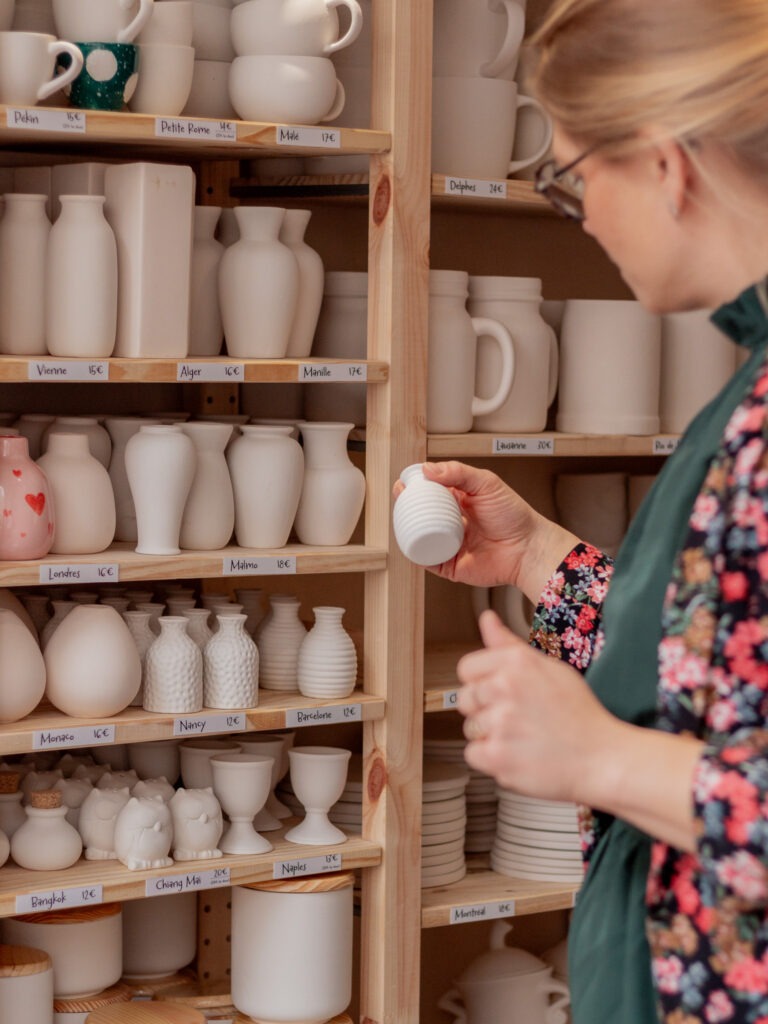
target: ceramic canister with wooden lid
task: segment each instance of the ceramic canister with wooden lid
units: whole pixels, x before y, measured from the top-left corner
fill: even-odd
[[[80,999],[55,1000],[53,1006],[54,1011],[53,1024],[84,1024],[91,1012],[102,1007],[130,1002],[132,995],[131,991],[126,985],[118,984],[90,998]]]
[[[50,956],[43,950],[17,945],[0,945],[0,1021],[5,1022],[23,1021],[23,1024],[51,1024],[53,1001],[53,968]]]
[[[264,1024],[322,1024],[347,1009],[351,998],[354,874],[345,873],[236,886],[232,891],[232,1001],[240,1012]]]

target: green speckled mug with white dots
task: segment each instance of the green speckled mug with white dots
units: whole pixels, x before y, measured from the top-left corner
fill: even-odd
[[[71,105],[80,108],[118,111],[123,109],[130,100],[136,87],[139,65],[139,49],[136,44],[108,42],[75,42],[85,58],[82,70],[69,86],[68,95]],[[58,59],[62,66],[66,67],[70,59],[67,54]]]

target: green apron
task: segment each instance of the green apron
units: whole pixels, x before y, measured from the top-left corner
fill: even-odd
[[[752,355],[717,396],[691,423],[675,453],[670,457],[630,527],[616,560],[615,571],[601,615],[606,640],[601,654],[587,670],[586,679],[604,706],[620,719],[648,728],[655,723],[662,608],[665,592],[686,537],[691,510],[733,411],[743,398],[765,355],[766,316],[754,287],[716,313],[713,321],[741,344],[753,349]],[[574,1024],[659,1024],[645,929],[645,888],[650,862],[651,838],[622,821],[611,819],[597,846],[578,897],[569,933],[569,972]]]

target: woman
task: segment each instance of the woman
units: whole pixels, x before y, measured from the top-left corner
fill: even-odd
[[[768,291],[768,4],[764,0],[556,0],[534,40],[540,54],[534,89],[554,120],[556,165],[543,168],[537,186],[562,211],[577,217],[607,252],[639,300],[656,313],[720,306],[713,320],[749,353],[747,360],[717,398],[694,420],[631,527],[616,563],[540,516],[492,474],[456,463],[431,464],[424,474],[455,490],[467,519],[464,546],[453,561],[433,569],[446,578],[476,585],[516,584],[538,605],[530,647],[513,636],[491,612],[480,624],[485,647],[458,664],[469,763],[521,793],[585,805],[581,823],[587,870],[569,935],[574,1024],[768,1023]]]

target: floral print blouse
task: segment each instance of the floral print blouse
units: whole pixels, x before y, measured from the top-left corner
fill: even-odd
[[[667,587],[662,616],[662,638],[658,651],[658,693],[656,729],[702,738],[706,745],[693,779],[691,799],[696,821],[697,853],[684,853],[655,840],[646,890],[646,926],[660,1021],[670,1024],[768,1024],[768,358],[766,354],[747,394],[734,412],[690,514],[686,538]],[[602,648],[601,607],[611,582],[612,562],[593,547],[580,543],[566,558],[547,583],[534,619],[531,643],[584,672]],[[601,836],[601,815],[581,809],[582,845],[587,866]]]

